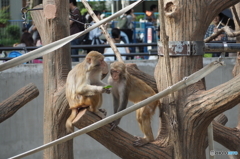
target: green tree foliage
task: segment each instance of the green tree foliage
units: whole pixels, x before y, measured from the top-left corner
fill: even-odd
[[[12,39],[19,39],[20,35],[20,30],[19,26],[15,25],[10,25],[6,27],[6,31],[10,36]]]
[[[9,6],[5,7],[3,7],[0,11],[0,23],[5,24],[7,24],[9,19],[10,19],[10,15],[8,11]]]
[[[97,10],[101,12],[104,10],[106,10],[105,2],[103,1],[99,1],[101,2],[88,2],[90,6],[91,6],[93,10]],[[81,3],[83,2],[78,2],[77,4],[79,9],[80,9],[82,16],[86,11],[87,13],[87,10],[83,4]]]

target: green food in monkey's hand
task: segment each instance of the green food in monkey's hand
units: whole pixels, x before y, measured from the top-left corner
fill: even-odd
[[[102,88],[106,89],[113,88],[111,87],[113,86],[109,85]]]

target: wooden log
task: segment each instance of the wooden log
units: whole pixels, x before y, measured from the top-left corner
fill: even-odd
[[[15,112],[27,103],[39,95],[39,91],[35,85],[31,83],[30,83],[16,92],[11,96],[7,99],[0,103],[0,123],[2,122],[13,115]]]
[[[145,159],[149,158],[154,159],[162,158],[166,159],[170,159],[172,158],[171,151],[172,153],[172,149],[171,147],[163,148],[159,147],[158,145],[153,142],[146,145],[142,147],[133,147],[133,141],[137,140],[134,136],[117,127],[112,131],[110,130],[111,126],[112,125],[108,124],[104,126],[103,126],[88,133],[87,134],[99,142],[104,146],[117,155],[122,158],[129,159]],[[73,121],[73,125],[79,129],[83,128],[99,121],[101,118],[97,115],[88,111],[81,111]]]
[[[238,151],[238,154],[240,151],[240,132],[238,129],[234,128],[230,128],[225,126],[218,122],[214,120],[213,122],[213,126],[214,140],[222,145],[231,151]],[[238,159],[240,159],[240,154],[236,155],[238,156],[234,156]]]

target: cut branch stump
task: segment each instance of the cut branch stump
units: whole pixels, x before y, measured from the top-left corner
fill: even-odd
[[[16,92],[11,96],[7,99],[0,103],[0,123],[12,116],[15,112],[27,103],[39,95],[39,91],[35,85],[31,83],[30,83]]]

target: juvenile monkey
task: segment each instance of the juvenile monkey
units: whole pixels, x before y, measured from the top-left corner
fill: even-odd
[[[132,103],[137,103],[155,94],[154,90],[144,82],[141,80],[129,74],[127,71],[125,64],[121,62],[115,62],[110,65],[110,70],[111,76],[109,76],[108,81],[109,84],[112,85],[112,90],[111,90],[113,98],[114,112],[115,113],[116,113],[126,108],[128,101],[128,100],[134,102]],[[154,113],[156,108],[159,104],[159,101],[155,101],[141,108],[136,111],[136,117],[139,124],[141,130],[144,134],[144,138],[138,137],[137,136],[137,140],[132,144],[135,146],[142,146],[154,140],[154,137],[152,132],[151,123],[151,118]],[[119,123],[120,119],[113,121],[112,124],[111,130],[115,128]]]
[[[86,57],[85,60],[77,65],[69,72],[66,83],[66,97],[69,103],[70,109],[72,110],[71,114],[67,120],[66,123],[66,127],[68,132],[73,132],[73,129],[72,122],[77,115],[78,111],[78,109],[83,108],[88,108],[88,110],[97,114],[98,114],[100,108],[102,104],[102,93],[110,93],[110,91],[111,90],[103,88],[103,86],[107,85],[101,81],[103,70],[105,74],[107,72],[106,67],[107,65],[104,60],[104,56],[100,53],[95,51],[91,51]]]

